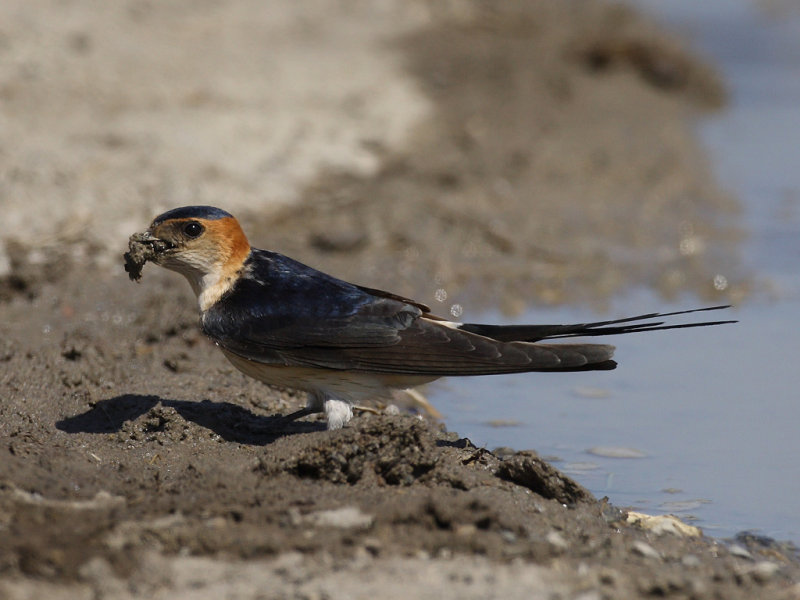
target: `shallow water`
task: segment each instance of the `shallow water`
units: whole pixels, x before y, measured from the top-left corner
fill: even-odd
[[[796,365],[800,345],[800,109],[800,10],[772,2],[770,12],[757,3],[727,0],[698,3],[693,0],[639,0],[638,4],[684,34],[723,71],[732,93],[728,109],[697,124],[720,180],[744,205],[740,223],[748,236],[742,247],[744,264],[756,273],[757,290],[730,313],[741,323],[707,329],[671,331],[614,337],[620,367],[614,372],[527,375],[447,381],[430,386],[429,395],[445,416],[448,427],[487,447],[535,448],[540,454],[558,458],[558,465],[599,496],[608,496],[613,503],[653,513],[673,513],[697,522],[710,536],[728,537],[744,529],[800,543],[800,371]],[[649,293],[637,291],[615,300],[611,314],[593,315],[582,309],[535,310],[519,317],[518,322],[574,322],[660,310],[676,310],[699,305],[692,297],[670,306]],[[500,314],[467,314],[462,319],[502,321]]]

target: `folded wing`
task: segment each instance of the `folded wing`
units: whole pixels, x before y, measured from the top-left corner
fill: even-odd
[[[526,341],[496,338],[429,315],[425,306],[386,292],[355,286],[331,277],[277,254],[258,250],[259,254],[247,277],[242,277],[231,292],[202,315],[203,331],[226,350],[256,362],[340,370],[432,376],[493,374],[531,371],[613,369],[616,364],[611,359],[614,347],[600,344],[533,344]]]

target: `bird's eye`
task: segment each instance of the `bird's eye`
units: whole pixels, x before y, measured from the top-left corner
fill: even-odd
[[[203,233],[204,229],[202,225],[196,222],[190,222],[184,226],[183,230],[186,235],[191,238],[195,238],[199,236]]]

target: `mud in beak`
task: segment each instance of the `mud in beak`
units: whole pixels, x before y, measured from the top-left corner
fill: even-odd
[[[160,255],[175,246],[172,243],[161,239],[152,235],[151,231],[144,231],[146,232],[133,234],[129,239],[129,250],[124,255],[125,262],[124,267],[131,280],[138,281],[141,279],[141,272],[146,262],[150,261],[157,262]]]

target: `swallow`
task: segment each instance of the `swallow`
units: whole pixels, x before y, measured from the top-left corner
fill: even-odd
[[[615,369],[614,346],[594,343],[565,343],[552,340],[724,324],[736,321],[708,321],[669,325],[658,318],[729,307],[718,306],[668,313],[653,313],[619,319],[576,324],[528,325],[492,325],[454,322],[434,315],[426,305],[396,294],[343,281],[276,252],[251,247],[239,222],[228,212],[211,206],[189,206],[172,209],[156,217],[146,231],[131,236],[125,267],[132,279],[139,279],[144,263],[149,261],[185,276],[198,299],[202,332],[213,341],[232,364],[243,373],[264,383],[308,392],[306,407],[284,418],[290,420],[315,413],[325,413],[329,429],[339,429],[353,417],[353,404],[389,396],[392,390],[413,388],[445,376],[470,376],[533,372],[564,372]]]

